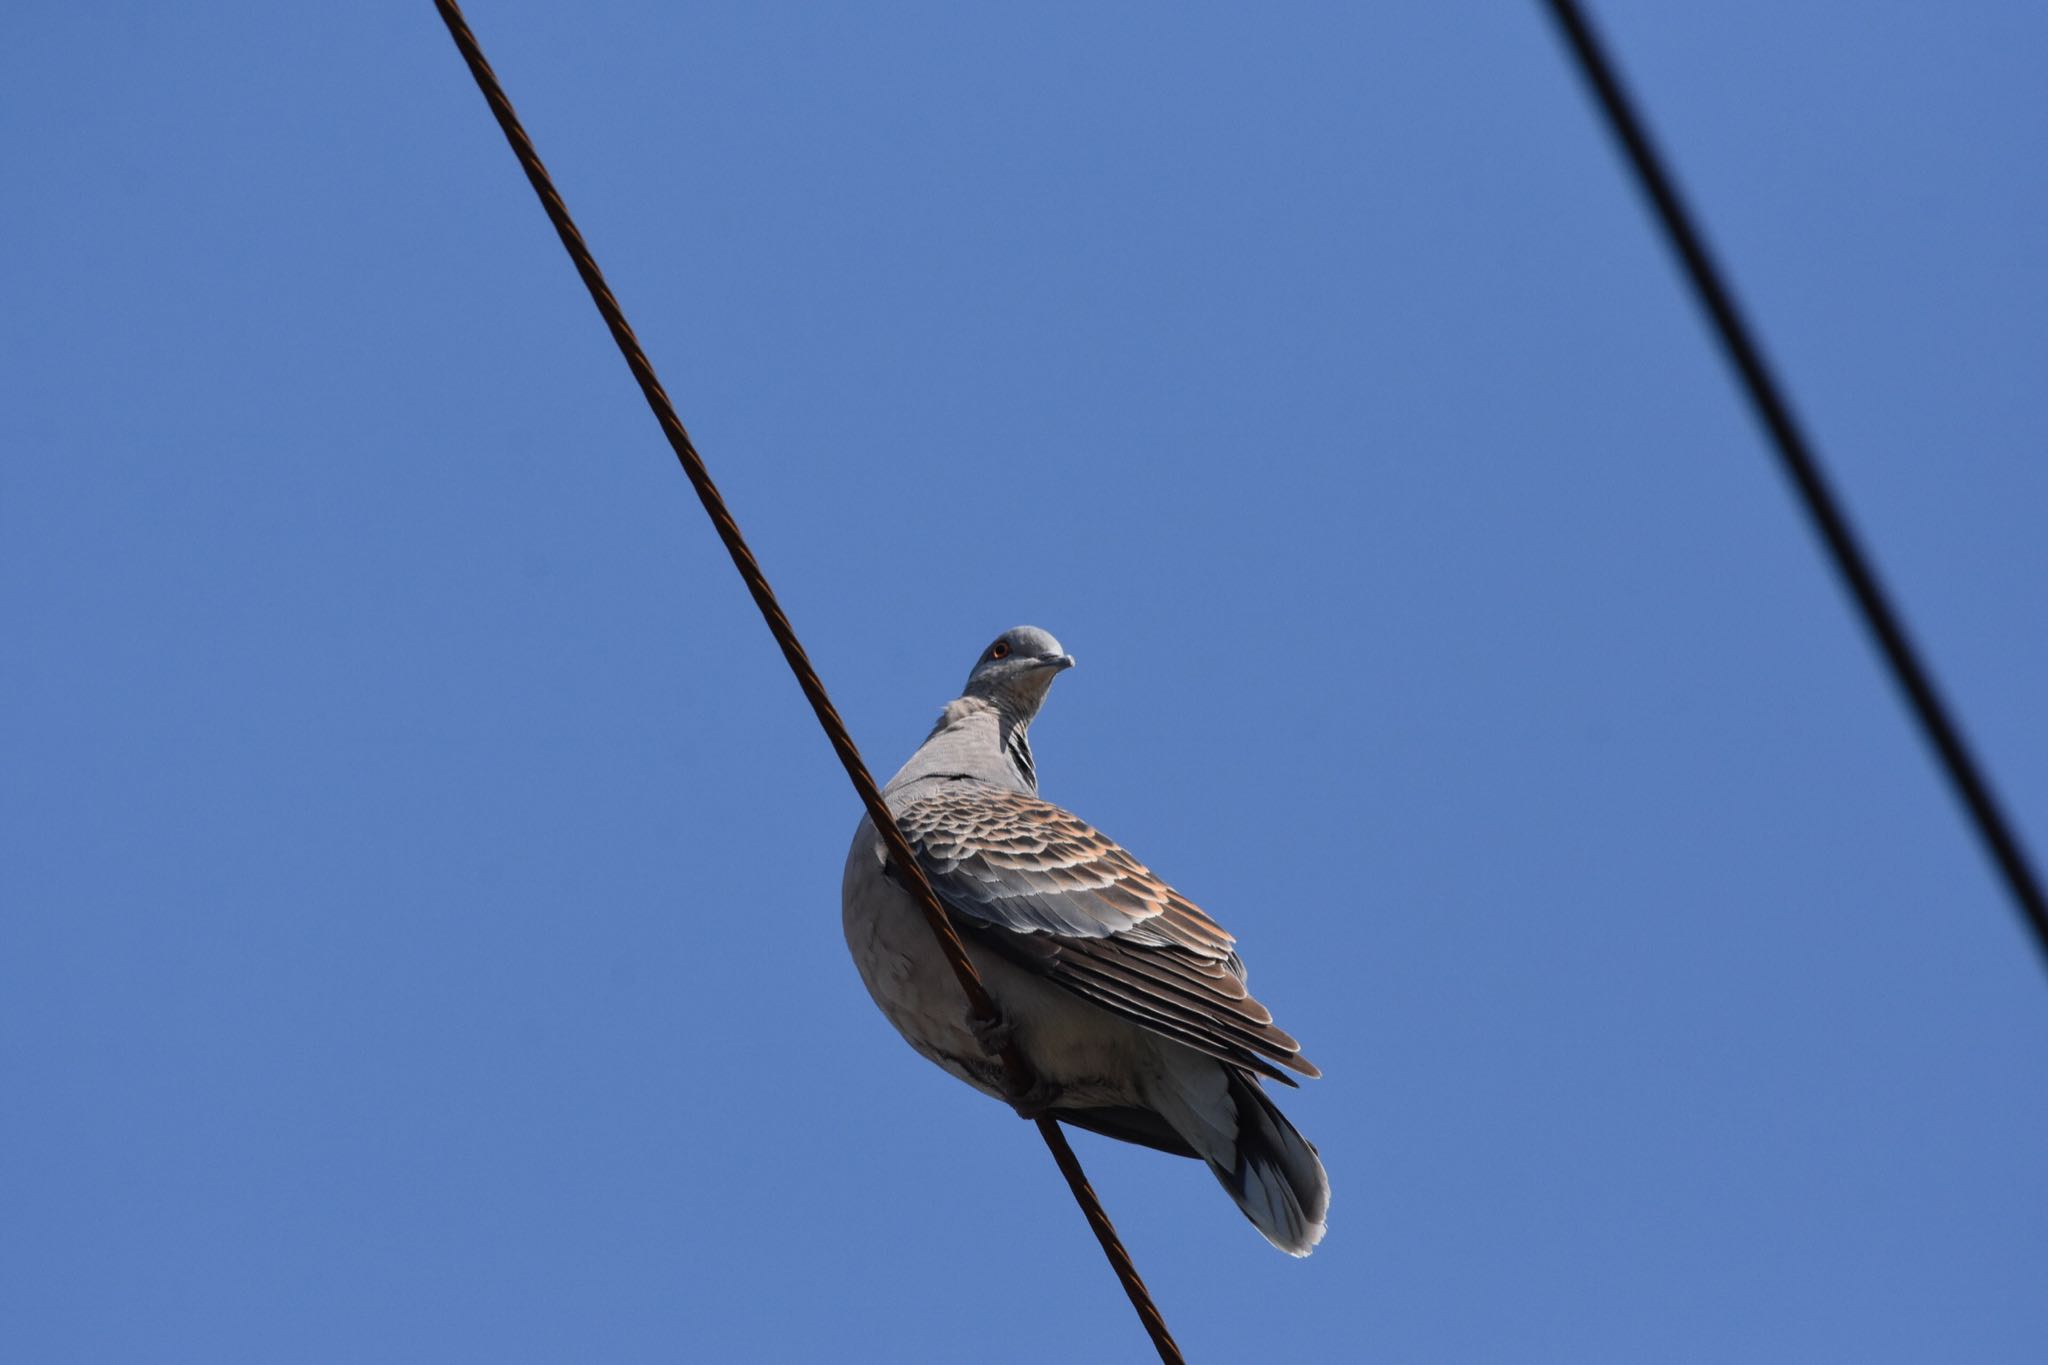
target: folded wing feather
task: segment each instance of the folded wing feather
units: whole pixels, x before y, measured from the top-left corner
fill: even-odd
[[[1311,1077],[1320,1074],[1245,988],[1244,969],[1228,932],[1111,840],[1071,813],[1032,796],[963,779],[894,812],[925,873],[960,928],[977,941],[1107,1010],[1237,1067],[1293,1084],[1280,1066]]]

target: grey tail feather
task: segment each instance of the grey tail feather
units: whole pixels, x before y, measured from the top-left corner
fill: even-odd
[[[1284,1117],[1251,1076],[1231,1072],[1228,1091],[1236,1108],[1237,1130],[1233,1170],[1212,1159],[1206,1164],[1253,1224],[1275,1246],[1293,1256],[1305,1257],[1325,1235],[1329,1195],[1328,1181],[1315,1149]]]

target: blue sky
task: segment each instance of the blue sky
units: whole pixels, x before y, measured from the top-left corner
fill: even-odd
[[[1045,792],[1118,838],[1238,933],[1256,988],[1328,1076],[1284,1101],[1332,1171],[1330,1239],[1301,1264],[1268,1249],[1197,1166],[1077,1134],[1076,1147],[1193,1360],[2023,1362],[2048,1338],[2048,980],[1832,583],[1537,6],[718,7],[476,3],[476,26],[873,766],[892,771],[998,629],[1042,624],[1078,654],[1034,735]],[[840,942],[836,886],[858,807],[426,2],[396,6],[15,6],[1,48],[1,611],[0,892],[0,1341],[35,1361],[1144,1359],[1144,1342],[1032,1130],[917,1059],[868,1003]],[[2038,5],[1738,4],[1597,8],[1899,598],[2034,848],[2047,850],[2048,257],[2043,257],[2048,15]]]

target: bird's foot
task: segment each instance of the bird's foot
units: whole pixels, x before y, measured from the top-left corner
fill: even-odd
[[[970,1013],[967,1022],[970,1031],[986,1056],[992,1059],[998,1058],[1014,1039],[1016,1025],[998,1006],[996,1015],[989,1017]]]
[[[1020,1118],[1031,1120],[1047,1117],[1063,1094],[1063,1087],[1042,1077],[1036,1077],[1028,1089],[1022,1092],[1012,1091],[1005,1097]]]
[[[999,1067],[1000,1083],[1005,1099],[1022,1118],[1035,1119],[1045,1116],[1062,1096],[1063,1087],[1036,1075],[1028,1087],[1020,1090],[1014,1084],[1006,1064]],[[1000,1063],[1003,1053],[1014,1044],[1016,1032],[1014,1021],[999,1010],[993,1018],[971,1015],[968,1020],[969,1029],[986,1056],[992,1061]]]

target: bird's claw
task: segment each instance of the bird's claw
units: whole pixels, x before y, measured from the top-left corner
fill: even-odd
[[[1035,1120],[1048,1117],[1063,1093],[1063,1087],[1038,1076],[1029,1088],[1021,1093],[1013,1091],[1005,1097],[1019,1117],[1029,1120]]]
[[[970,1031],[985,1054],[992,1059],[999,1058],[1014,1040],[1015,1025],[999,1008],[993,1016],[970,1014],[967,1020]]]
[[[1020,1090],[1013,1084],[1008,1065],[1001,1066],[1002,1086],[1005,1099],[1021,1117],[1034,1120],[1046,1116],[1062,1095],[1062,1086],[1035,1075],[1029,1086]],[[999,1009],[992,1018],[971,1013],[968,1020],[969,1029],[979,1045],[990,1059],[1001,1062],[1004,1054],[1015,1043],[1015,1023]]]

